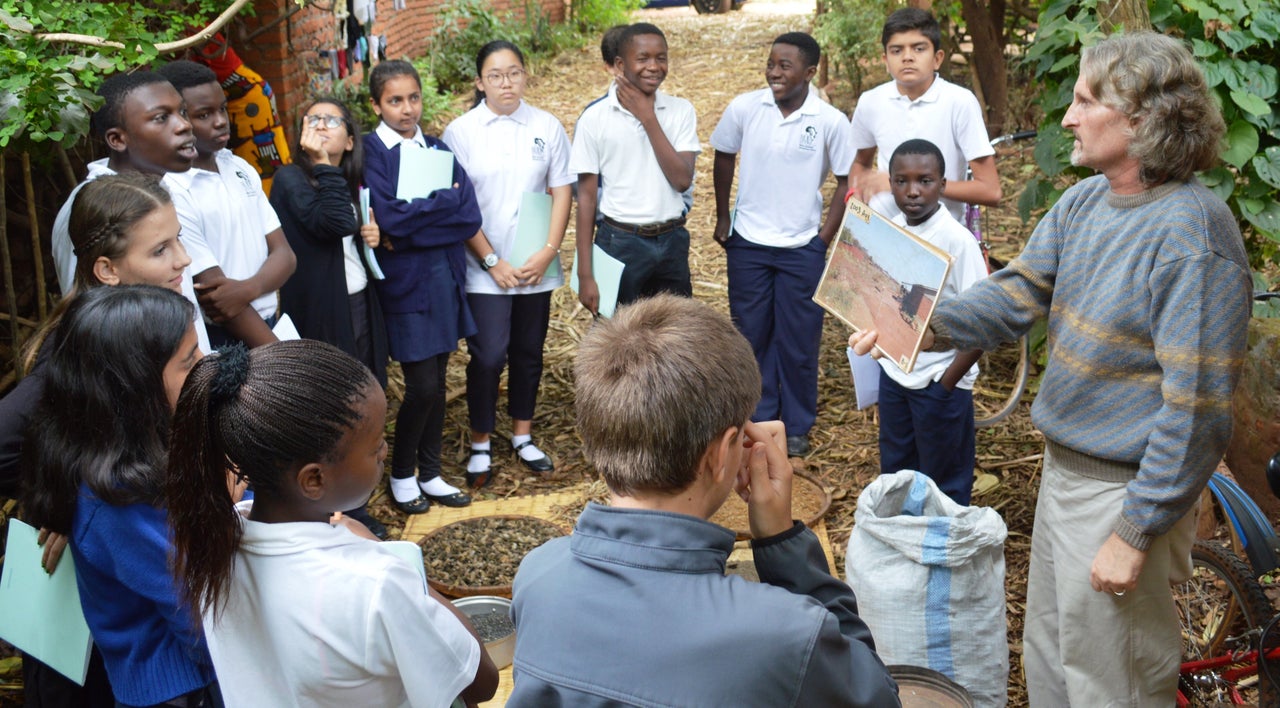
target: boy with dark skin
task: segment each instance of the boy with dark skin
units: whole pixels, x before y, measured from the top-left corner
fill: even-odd
[[[977,372],[973,365],[981,351],[920,352],[911,374],[905,373],[887,359],[880,360],[879,431],[880,469],[883,475],[906,469],[919,470],[934,480],[940,489],[956,502],[967,506],[971,500],[975,454],[975,436],[972,388]],[[941,196],[947,185],[944,159],[938,148],[928,141],[914,139],[901,143],[891,157],[889,165],[890,189],[900,213],[892,221],[948,254],[953,262],[937,298],[941,302],[954,298],[987,275],[980,248],[967,230],[941,205]]]
[[[196,242],[192,270],[206,266],[194,275],[195,287],[202,310],[208,318],[225,329],[227,334],[251,347],[275,341],[275,336],[261,314],[251,305],[255,300],[276,292],[294,271],[296,259],[272,211],[268,224],[274,226],[264,234],[193,233],[190,220],[184,218],[183,231],[187,243]],[[225,152],[220,160],[219,152],[225,150],[231,136],[226,97],[211,70],[205,69],[213,80],[191,85],[187,70],[200,66],[190,62],[176,62],[160,70],[180,86],[194,134],[197,156],[192,166],[218,175],[233,164],[229,160],[240,160],[235,165],[246,172],[253,170],[243,160]],[[213,252],[217,252],[214,239],[236,239],[266,238],[267,257],[254,274],[242,279],[228,278]],[[192,199],[199,208],[227,208],[231,205],[208,206],[205,199]],[[266,196],[253,194],[250,200],[265,202]],[[201,250],[211,253],[204,259],[195,258]],[[190,215],[198,221],[202,215]]]
[[[790,31],[775,38],[764,71],[767,87],[738,96],[729,104],[710,140],[715,152],[716,241],[725,248],[730,309],[734,323],[751,344],[762,375],[762,394],[752,420],[782,419],[788,431],[788,453],[800,457],[809,451],[808,434],[816,418],[818,366],[823,310],[811,300],[824,266],[826,249],[840,227],[844,212],[843,200],[834,198],[824,220],[822,189],[829,172],[836,178],[835,195],[844,195],[852,152],[848,124],[841,112],[822,100],[809,86],[821,57],[819,44],[809,35]],[[730,212],[730,194],[737,160],[742,160],[734,218]],[[777,196],[784,191],[793,196],[781,201]]]
[[[597,188],[607,169],[606,191],[600,201],[601,231],[609,235],[600,246],[629,265],[631,273],[624,272],[619,292],[619,304],[663,290],[685,295],[691,295],[687,262],[688,234],[683,225],[684,203],[680,195],[692,185],[697,150],[696,120],[690,103],[658,92],[668,72],[668,45],[660,29],[641,22],[624,29],[616,59],[613,95],[588,108],[579,120],[569,169],[578,173],[579,207],[577,217],[578,248],[579,299],[593,314],[598,312],[599,290],[592,271],[592,239],[583,236],[596,232]],[[605,132],[621,121],[634,121],[644,130],[644,144],[621,145]],[[649,239],[650,251],[637,257],[628,245],[632,238]],[[665,184],[648,179],[660,175]]]
[[[138,72],[134,74],[112,76],[98,90],[106,103],[90,118],[93,130],[103,137],[109,152],[108,159],[91,163],[84,183],[101,175],[132,171],[160,176],[188,171],[197,155],[194,137],[182,96],[160,75],[150,72]],[[52,247],[60,288],[64,295],[71,290],[76,262],[70,237],[67,231],[72,206],[78,187],[60,209],[53,226]]]

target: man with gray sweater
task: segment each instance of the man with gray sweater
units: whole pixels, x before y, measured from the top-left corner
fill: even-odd
[[[662,294],[626,307],[594,326],[582,343],[575,366],[577,423],[586,455],[610,487],[610,505],[589,504],[571,536],[549,542],[526,556],[514,581],[512,614],[518,631],[510,706],[883,706],[898,705],[896,686],[876,653],[869,630],[856,613],[855,597],[847,585],[830,575],[816,535],[791,517],[791,472],[782,423],[748,421],[760,395],[760,377],[752,349],[725,316],[696,300]],[[735,491],[746,500],[760,584],[725,574],[725,562],[734,545],[734,532],[707,521]]]
[[[1182,640],[1169,584],[1189,577],[1195,505],[1230,439],[1232,394],[1240,373],[1250,311],[1250,275],[1240,231],[1228,207],[1193,176],[1215,164],[1225,125],[1191,52],[1179,40],[1150,31],[1113,36],[1083,51],[1072,104],[1061,124],[1075,136],[1071,162],[1100,172],[1070,188],[1040,222],[1022,254],[1007,267],[936,308],[931,324],[934,348],[987,349],[1025,333],[1038,318],[1048,316],[1050,355],[1031,415],[1047,442],[1033,533],[1024,630],[1024,665],[1031,706],[1173,706]],[[866,352],[876,334],[851,337],[856,352]]]

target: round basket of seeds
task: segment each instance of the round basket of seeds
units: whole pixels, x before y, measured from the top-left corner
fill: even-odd
[[[792,496],[792,517],[802,521],[808,526],[812,526],[824,516],[830,508],[832,501],[830,492],[817,480],[799,471],[793,473]],[[751,539],[747,504],[736,494],[731,493],[726,501],[711,518],[711,522],[733,530],[739,540]]]
[[[418,542],[423,550],[424,563],[429,584],[444,596],[453,598],[488,595],[510,598],[512,582],[517,568],[526,554],[547,541],[565,535],[565,530],[555,523],[528,515],[489,515],[453,522],[430,532]]]

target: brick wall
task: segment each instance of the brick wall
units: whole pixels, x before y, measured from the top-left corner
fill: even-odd
[[[263,75],[276,93],[277,106],[287,131],[291,132],[298,114],[306,104],[313,77],[328,75],[328,62],[320,56],[320,51],[337,47],[337,21],[332,11],[321,9],[333,2],[345,4],[344,0],[328,0],[319,6],[311,2],[299,10],[294,0],[254,0],[255,17],[241,17],[243,32],[233,32],[230,38],[232,44],[247,66]],[[388,58],[419,57],[428,51],[429,38],[436,25],[436,17],[452,0],[405,0],[405,9],[394,9],[394,0],[377,0],[377,16],[373,29],[374,35],[386,35]],[[539,3],[552,21],[559,22],[564,20],[566,0],[530,0]],[[495,0],[489,4],[499,14],[514,6],[518,14],[523,12],[524,0]],[[287,13],[291,13],[287,19],[280,20]],[[355,78],[362,76],[357,68]]]

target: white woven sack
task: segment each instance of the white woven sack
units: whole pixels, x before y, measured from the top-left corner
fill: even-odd
[[[990,507],[961,506],[942,493],[931,479],[918,472],[906,470],[876,478],[859,496],[846,558],[846,577],[857,598],[859,614],[868,625],[883,663],[922,666],[941,672],[967,689],[978,706],[1000,708],[1007,704],[1008,654],[1003,546],[1008,531],[1000,515]]]

